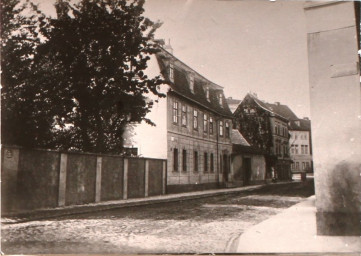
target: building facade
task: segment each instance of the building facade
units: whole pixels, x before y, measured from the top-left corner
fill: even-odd
[[[129,147],[137,147],[141,155],[151,157],[167,159],[167,192],[169,193],[216,188],[232,180],[231,165],[232,142],[231,144],[232,115],[226,101],[222,87],[210,81],[182,62],[171,53],[162,49],[156,55],[158,71],[163,76],[165,83],[162,89],[166,97],[157,99],[151,112],[147,116],[156,124],[155,128],[144,123],[135,127]]]
[[[291,179],[291,160],[289,150],[289,142],[288,119],[281,114],[280,103],[272,104],[261,101],[256,95],[248,93],[234,112],[234,118],[235,126],[252,146],[256,147],[266,152],[266,180],[275,177],[281,180],[286,180]]]
[[[291,158],[293,162],[291,165],[291,170],[293,173],[302,172],[313,172],[312,150],[311,137],[311,133],[310,120],[303,118],[305,119],[291,120],[289,122],[289,126],[290,138],[289,142]]]
[[[231,140],[232,116],[225,99],[222,87],[213,83],[199,74],[168,52],[164,50],[157,54],[157,58],[161,73],[169,85],[169,89],[167,93],[167,157],[168,163],[167,170],[167,177],[168,191],[173,192],[202,189],[218,187],[221,184],[230,181],[231,175],[230,170],[232,147]]]

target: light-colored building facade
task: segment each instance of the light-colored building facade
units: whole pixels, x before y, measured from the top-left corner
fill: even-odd
[[[289,121],[289,126],[290,138],[289,142],[291,158],[293,162],[291,165],[291,169],[293,173],[302,172],[312,172],[313,169],[312,152],[311,136],[310,121],[307,119],[301,119],[297,120],[293,120]]]
[[[231,161],[232,145],[231,141],[232,115],[226,102],[222,87],[210,81],[182,62],[168,51],[162,49],[156,56],[160,72],[166,82],[163,89],[166,97],[158,99],[148,116],[157,126],[153,127],[146,124],[137,125],[133,130],[132,146],[137,147],[142,155],[167,159],[167,187],[168,193],[214,188],[221,186],[232,179],[231,168]]]

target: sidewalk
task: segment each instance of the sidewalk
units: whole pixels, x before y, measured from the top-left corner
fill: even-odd
[[[256,185],[244,187],[234,188],[219,189],[200,191],[190,192],[175,194],[169,194],[158,196],[154,196],[143,198],[128,199],[122,200],[107,201],[82,205],[75,205],[60,207],[49,209],[42,209],[24,212],[19,212],[2,216],[1,223],[6,224],[23,222],[48,218],[51,218],[84,213],[114,209],[126,207],[152,204],[170,202],[186,200],[220,195],[236,193],[243,191],[251,191],[266,186],[273,186],[279,184],[285,184],[291,182],[277,182],[279,183],[272,184]]]
[[[281,213],[254,226],[249,229],[238,238],[238,243],[228,252],[235,253],[361,253],[361,237],[353,236],[316,236],[316,220],[315,195],[287,209]]]

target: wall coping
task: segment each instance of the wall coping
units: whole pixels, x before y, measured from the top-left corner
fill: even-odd
[[[71,154],[86,155],[90,156],[109,157],[115,157],[127,159],[143,159],[148,160],[146,159],[153,160],[157,160],[166,161],[167,159],[156,158],[146,157],[134,157],[124,156],[113,154],[92,153],[88,152],[80,152],[61,150],[46,149],[40,148],[28,148],[20,146],[14,145],[5,145],[1,144],[1,149],[9,148],[14,149],[20,149],[37,151],[48,152],[59,153],[59,154],[63,153],[67,154]]]

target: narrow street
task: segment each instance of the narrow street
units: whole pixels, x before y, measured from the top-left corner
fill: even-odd
[[[1,238],[2,250],[5,254],[39,254],[102,253],[220,253],[225,252],[236,238],[248,228],[272,216],[314,194],[313,182],[309,180],[305,183],[278,184],[251,191],[246,191],[234,194],[176,202],[125,208],[93,213],[76,215],[52,219],[13,224],[2,224],[2,234]]]

